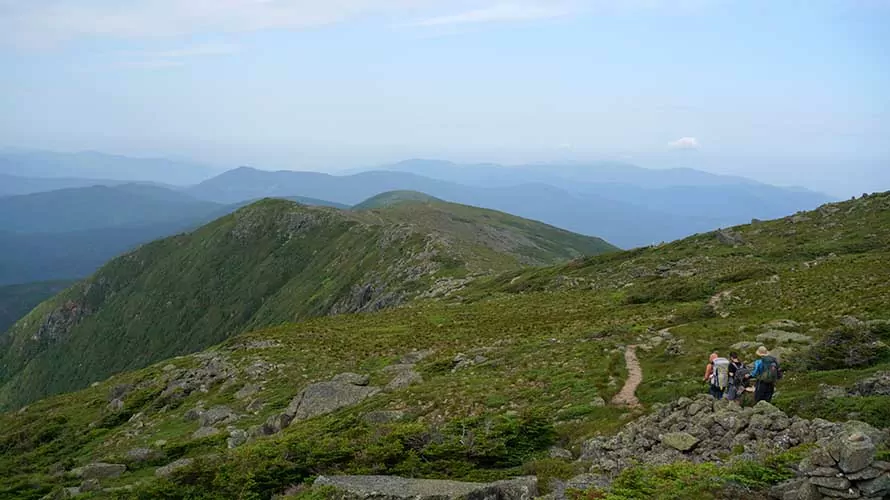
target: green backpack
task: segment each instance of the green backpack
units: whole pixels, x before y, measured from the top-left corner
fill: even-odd
[[[775,384],[781,377],[781,373],[778,362],[773,356],[767,356],[761,359],[762,364],[760,373],[758,377],[758,381],[771,384]]]

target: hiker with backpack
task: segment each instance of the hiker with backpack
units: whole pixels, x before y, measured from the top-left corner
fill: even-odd
[[[726,399],[740,404],[743,395],[750,379],[750,371],[740,359],[736,352],[730,353],[729,378],[729,386],[725,395]]]
[[[760,358],[755,362],[754,367],[751,373],[751,377],[756,380],[755,393],[755,404],[761,401],[771,402],[775,389],[775,385],[782,377],[782,372],[777,359],[771,355],[765,346],[760,346],[756,352]]]
[[[710,355],[708,364],[706,368],[704,380],[709,384],[709,394],[716,399],[722,399],[725,392],[729,385],[729,360],[721,357],[715,352]]]

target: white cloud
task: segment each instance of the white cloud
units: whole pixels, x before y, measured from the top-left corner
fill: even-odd
[[[365,16],[391,15],[406,19],[421,19],[411,24],[421,27],[544,19],[584,12],[606,15],[614,13],[656,10],[669,13],[688,3],[699,3],[707,0],[576,0],[123,0],[0,0],[0,42],[32,47],[51,47],[67,41],[83,38],[143,39],[192,35],[248,32],[271,29],[298,29],[336,23]]]
[[[85,37],[128,38],[152,38],[187,35],[197,33],[226,33],[245,32],[269,29],[296,29],[333,23],[360,16],[444,4],[444,0],[160,0],[36,0],[18,1],[0,0],[0,38],[20,45],[33,46],[50,46],[66,41]]]
[[[672,141],[667,144],[670,149],[700,149],[700,144],[697,138],[693,137],[682,137],[682,138]]]
[[[413,23],[417,26],[439,26],[476,23],[503,22],[533,20],[560,17],[570,14],[571,10],[565,6],[553,5],[552,5],[503,3],[450,15],[439,16],[426,19]]]

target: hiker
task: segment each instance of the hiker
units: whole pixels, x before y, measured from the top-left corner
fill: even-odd
[[[743,395],[748,384],[750,373],[745,364],[740,359],[736,352],[731,352],[730,356],[729,375],[729,386],[725,394],[726,399],[740,404]]]
[[[760,346],[755,353],[761,358],[754,362],[754,367],[751,373],[751,378],[756,379],[755,394],[755,404],[761,401],[771,402],[775,389],[775,385],[782,377],[782,372],[777,359],[769,354],[769,350],[764,346]]]
[[[716,399],[721,399],[729,384],[729,361],[725,358],[720,357],[717,352],[713,352],[710,356],[708,365],[706,367],[704,381],[709,383],[709,394]]]

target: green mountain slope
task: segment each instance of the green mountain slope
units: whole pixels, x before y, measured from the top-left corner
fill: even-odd
[[[881,427],[890,426],[886,396],[848,394],[859,379],[890,369],[890,309],[890,192],[772,221],[737,227],[655,247],[577,260],[565,265],[507,273],[452,288],[442,297],[376,313],[317,318],[268,328],[231,338],[212,349],[113,377],[80,392],[52,397],[0,418],[0,496],[36,499],[58,487],[78,487],[83,481],[66,471],[97,461],[125,464],[121,476],[100,479],[99,498],[269,498],[320,474],[396,474],[404,476],[483,480],[535,473],[547,488],[547,477],[568,477],[587,470],[588,463],[549,458],[549,446],[557,444],[578,454],[582,441],[595,435],[611,433],[640,412],[606,404],[623,384],[623,347],[634,343],[645,375],[637,394],[647,411],[659,404],[705,391],[700,375],[711,350],[727,351],[734,343],[747,361],[762,341],[781,357],[786,373],[774,403],[795,417],[841,420],[854,417]],[[371,387],[388,387],[350,407],[294,423],[268,437],[264,431],[306,387],[345,371],[368,375]],[[766,488],[783,477],[774,460],[768,470],[735,457],[747,473],[713,481],[717,468],[686,469],[684,474],[703,474],[707,487],[697,498],[766,498]],[[624,498],[659,497],[641,471],[624,482]],[[841,389],[833,398],[821,397],[823,383]],[[176,472],[160,468],[172,463],[185,464]],[[684,490],[662,491],[680,499]],[[738,452],[727,446],[726,457]]]
[[[152,362],[204,348],[245,330],[320,315],[377,310],[401,303],[421,293],[441,293],[476,276],[518,268],[530,264],[547,264],[613,249],[607,243],[501,213],[449,204],[397,205],[385,210],[354,212],[309,207],[282,200],[263,200],[193,232],[149,244],[106,265],[96,274],[36,308],[13,327],[0,352],[0,405],[10,407],[50,394],[76,389],[116,372],[142,367]]]
[[[4,286],[0,287],[0,337],[12,325],[39,304],[57,294],[73,283],[66,281],[57,281],[53,282],[43,282]]]
[[[439,199],[417,191],[388,191],[368,199],[354,206],[352,210],[367,210],[384,208],[408,201],[431,203],[444,201]]]

